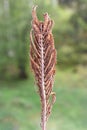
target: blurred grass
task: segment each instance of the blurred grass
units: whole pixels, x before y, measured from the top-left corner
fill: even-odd
[[[82,75],[79,73],[75,73],[68,71],[63,72],[59,71],[56,74],[54,87],[54,91],[56,91],[56,93],[57,99],[52,111],[52,113],[48,122],[47,127],[48,129],[53,130],[87,130],[87,86],[86,88],[87,82],[86,77],[84,74]],[[39,123],[40,125],[40,104],[39,97],[37,93],[37,89],[31,77],[29,80],[17,81],[10,82],[4,81],[0,81],[0,130],[39,130],[41,129]]]

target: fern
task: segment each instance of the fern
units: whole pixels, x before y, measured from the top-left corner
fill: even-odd
[[[35,76],[37,86],[38,86],[39,93],[41,101],[42,110],[41,115],[41,124],[42,130],[46,130],[46,124],[49,116],[51,112],[51,110],[56,98],[55,93],[56,92],[52,92],[54,79],[55,70],[56,58],[56,51],[54,45],[54,40],[52,34],[52,30],[53,22],[50,18],[47,12],[46,14],[45,12],[44,17],[44,22],[38,20],[36,13],[36,10],[37,6],[34,6],[32,12],[32,19],[33,17],[32,24],[32,28],[30,34],[30,56],[31,66]]]

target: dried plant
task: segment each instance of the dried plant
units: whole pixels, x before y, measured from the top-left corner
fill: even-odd
[[[36,13],[36,7],[38,6],[34,6],[32,12],[32,19],[33,17],[32,24],[32,29],[30,33],[30,56],[31,66],[33,71],[35,75],[36,83],[38,87],[39,94],[40,96],[42,109],[41,116],[41,124],[42,130],[46,130],[46,124],[49,116],[51,112],[52,107],[56,99],[55,93],[53,92],[52,91],[53,85],[53,81],[55,72],[56,56],[56,51],[54,45],[54,40],[52,34],[52,30],[53,22],[50,18],[47,12],[46,14],[45,12],[44,17],[44,22],[38,20]]]

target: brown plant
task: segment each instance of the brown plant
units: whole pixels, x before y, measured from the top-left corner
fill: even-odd
[[[34,6],[32,12],[32,19],[33,17],[32,24],[32,29],[30,33],[30,56],[31,66],[35,76],[37,86],[38,86],[39,93],[41,101],[42,110],[41,115],[41,124],[42,130],[46,130],[46,124],[49,116],[51,112],[52,107],[56,99],[55,93],[53,91],[52,93],[53,84],[54,80],[53,82],[55,72],[56,56],[56,51],[54,45],[54,40],[52,34],[52,30],[53,22],[50,18],[47,12],[46,14],[45,12],[44,17],[44,22],[38,20],[36,13],[36,7],[38,6]]]

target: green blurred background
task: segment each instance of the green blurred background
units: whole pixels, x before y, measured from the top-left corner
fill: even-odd
[[[29,47],[30,43],[29,38],[29,34],[31,27],[31,19],[32,21],[31,13],[33,5],[38,5],[37,13],[40,20],[43,20],[43,13],[48,12],[55,23],[54,25],[53,32],[57,54],[56,76],[55,77],[54,90],[56,94],[57,99],[52,111],[52,113],[48,122],[47,127],[50,130],[87,130],[87,0],[0,0],[0,130],[40,130],[40,101],[39,96],[37,93],[37,88],[34,82],[34,78],[31,72],[29,60]]]

